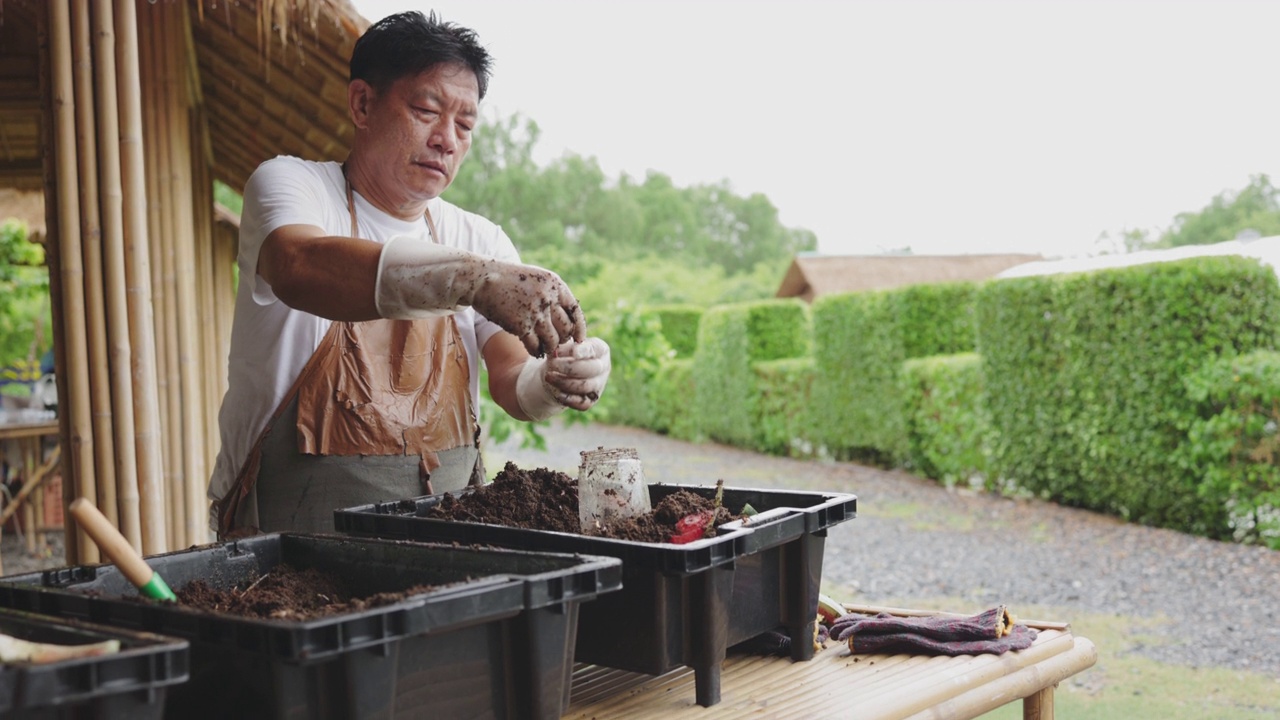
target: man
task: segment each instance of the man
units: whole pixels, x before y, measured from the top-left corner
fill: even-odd
[[[609,349],[601,339],[586,337],[584,317],[569,288],[553,272],[522,264],[510,240],[497,225],[440,199],[467,154],[489,76],[490,59],[471,31],[412,11],[388,17],[370,27],[353,48],[348,99],[355,135],[346,163],[318,163],[282,156],[261,164],[246,184],[239,253],[240,279],[230,353],[229,388],[219,415],[222,445],[209,486],[212,526],[222,538],[264,530],[331,531],[334,508],[460,489],[483,479],[478,450],[478,355],[484,355],[493,400],[517,420],[542,420],[568,407],[586,411],[596,402],[609,376]]]

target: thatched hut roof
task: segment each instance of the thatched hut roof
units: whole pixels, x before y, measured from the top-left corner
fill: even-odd
[[[242,0],[236,1],[189,0],[186,9],[198,71],[189,91],[195,103],[203,106],[209,127],[211,164],[214,177],[239,190],[259,163],[280,153],[318,160],[345,158],[352,133],[346,107],[348,60],[355,41],[369,24],[346,0]],[[37,23],[38,0],[0,0],[0,165],[0,187],[43,189],[43,154]]]
[[[808,302],[819,296],[836,293],[890,289],[914,284],[985,280],[1010,267],[1043,259],[1039,254],[973,254],[972,255],[800,255],[793,260],[777,292],[777,297],[798,297]]]
[[[41,142],[41,104],[39,74],[40,63],[35,8],[29,3],[9,0],[0,4],[0,114],[0,187],[39,191],[43,186],[43,166]]]
[[[210,126],[214,177],[239,190],[259,163],[282,153],[315,160],[345,158],[353,132],[347,110],[348,63],[355,41],[369,24],[344,0],[312,0],[308,3],[275,3],[271,24],[261,17],[256,2],[218,3],[216,9],[205,9],[203,20],[193,17],[191,24],[200,74],[200,87]]]

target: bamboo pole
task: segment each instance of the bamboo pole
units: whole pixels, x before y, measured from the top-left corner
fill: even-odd
[[[177,436],[172,427],[170,408],[170,379],[172,375],[165,346],[170,299],[165,281],[163,253],[164,239],[168,234],[165,221],[161,176],[161,148],[165,146],[159,110],[161,96],[156,47],[161,33],[157,9],[152,5],[139,5],[141,16],[139,39],[140,63],[146,100],[143,104],[147,194],[153,201],[148,203],[149,251],[157,351],[157,379],[158,405],[163,454],[163,483],[166,488],[167,535],[171,548],[188,545],[181,536],[182,528],[181,492],[176,492],[174,465],[180,461],[177,445],[172,442]]]
[[[72,15],[74,78],[77,97],[84,99],[76,105],[77,139],[79,146],[79,176],[82,249],[85,267],[85,292],[88,338],[91,408],[93,418],[97,501],[112,522],[117,522],[115,444],[111,398],[110,352],[108,347],[99,198],[96,128],[93,98],[93,67],[88,0],[73,0],[74,9]]]
[[[150,555],[168,550],[165,526],[161,446],[156,369],[156,348],[149,262],[149,239],[145,219],[145,174],[142,141],[141,89],[138,74],[138,36],[135,3],[124,0],[117,0],[114,5],[116,23],[120,32],[117,65],[122,72],[119,85],[122,132],[121,141],[123,179],[131,201],[125,206],[126,251],[131,339],[134,347],[133,377],[134,381],[135,428],[138,458],[138,484],[143,553]]]
[[[138,510],[136,449],[132,432],[134,417],[132,358],[126,285],[123,196],[120,154],[114,19],[106,0],[97,0],[91,13],[96,43],[93,49],[99,98],[98,117],[99,180],[102,220],[102,241],[105,278],[103,285],[106,296],[107,332],[109,341],[111,385],[114,415],[118,422],[115,427],[118,521],[120,531],[136,549],[141,549],[142,541]],[[97,495],[86,491],[81,494],[91,498]]]
[[[57,148],[52,138],[57,137],[54,107],[55,90],[51,44],[51,24],[49,3],[37,4],[38,81],[41,91],[41,128],[45,142],[42,156],[43,190],[45,198],[46,244],[46,264],[49,270],[51,317],[51,327],[54,339],[53,348],[56,369],[63,370],[67,368],[61,270],[59,243],[61,238],[59,197],[57,181]],[[67,564],[76,564],[79,557],[79,539],[75,524],[66,523],[64,537],[64,559]],[[64,410],[58,414],[58,448],[72,448],[70,412]],[[69,462],[63,473],[65,479],[62,485],[62,505],[65,509],[74,498],[75,484],[74,469]],[[67,373],[59,371],[54,374],[59,398],[69,398]]]
[[[172,91],[168,48],[171,38],[166,22],[166,6],[153,5],[148,8],[151,28],[155,31],[152,45],[155,86],[154,101],[158,134],[156,138],[157,176],[158,189],[156,197],[161,206],[156,254],[159,260],[162,291],[165,300],[163,323],[157,330],[165,369],[165,390],[164,399],[168,423],[165,436],[166,464],[171,501],[172,534],[185,545],[186,480],[182,446],[182,404],[179,362],[176,269],[174,251],[178,230],[172,197],[173,181],[171,170],[174,160],[169,139],[173,132],[173,123],[169,97]]]
[[[197,184],[194,207],[196,211],[195,231],[197,236],[196,275],[198,281],[201,335],[200,358],[200,373],[203,383],[205,414],[203,418],[205,468],[213,468],[218,447],[217,423],[213,421],[220,401],[218,375],[218,358],[223,352],[218,342],[216,301],[214,285],[213,222],[213,191],[208,144],[208,131],[202,107],[197,106],[192,115],[192,136],[196,138],[195,169]]]
[[[225,353],[217,342],[217,315],[213,265],[214,199],[212,172],[212,150],[205,104],[200,79],[201,74],[192,23],[188,15],[183,25],[188,80],[191,90],[191,132],[195,163],[194,171],[198,180],[194,203],[196,212],[195,229],[197,236],[197,277],[200,282],[199,297],[202,334],[200,360],[201,376],[204,381],[205,413],[202,418],[204,431],[205,468],[213,468],[220,443],[216,418],[221,399],[218,375],[219,357]],[[207,538],[207,521],[201,524]],[[207,498],[204,511],[207,516]],[[203,21],[202,11],[198,20]]]
[[[198,537],[209,522],[204,493],[208,478],[204,457],[204,398],[201,389],[201,373],[198,314],[194,258],[196,238],[192,190],[194,186],[189,105],[190,89],[185,81],[189,76],[186,70],[189,57],[185,45],[186,4],[165,7],[169,18],[167,35],[171,36],[169,63],[175,75],[175,91],[171,95],[175,131],[170,137],[172,152],[174,180],[172,185],[179,228],[175,243],[180,373],[182,388],[184,474],[185,478],[187,537]]]
[[[0,526],[7,522],[10,516],[22,506],[27,497],[40,488],[45,480],[52,476],[52,472],[59,462],[60,450],[55,448],[43,465],[38,465],[26,480],[23,487],[14,498],[0,513]],[[67,480],[64,473],[64,485]]]
[[[37,539],[36,547],[38,551],[44,551],[47,547],[47,530],[48,526],[45,507],[45,489],[41,485],[34,489],[32,495],[34,512],[33,529]],[[36,437],[31,439],[31,446],[32,458],[29,465],[32,469],[28,476],[33,480],[35,473],[39,470],[43,444],[43,437]]]
[[[35,507],[34,502],[24,502],[22,506],[22,522],[25,532],[25,542],[27,551],[32,554],[36,553],[38,536]],[[33,482],[33,476],[36,465],[31,447],[33,439],[37,445],[41,439],[37,437],[20,440],[19,445],[23,468],[24,489],[27,484],[33,484],[32,492],[28,494],[35,500],[37,487]]]
[[[76,178],[75,113],[69,10],[66,0],[55,0],[49,7],[53,93],[52,106],[55,131],[54,146],[57,169],[58,241],[57,260],[61,295],[59,305],[66,348],[56,374],[66,378],[66,394],[60,396],[59,407],[68,417],[68,456],[66,484],[75,486],[70,496],[96,493],[94,467],[84,306],[83,268],[79,240],[79,207],[68,186]],[[97,549],[78,525],[75,544],[79,563],[93,563],[99,560]]]

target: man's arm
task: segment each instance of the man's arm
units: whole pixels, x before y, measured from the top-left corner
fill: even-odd
[[[265,239],[259,252],[257,272],[287,306],[333,320],[360,321],[381,318],[414,319],[452,312],[467,304],[512,334],[532,354],[549,353],[567,341],[585,339],[585,320],[571,291],[555,273],[537,267],[495,260],[462,250],[401,236],[382,244],[353,238],[327,236],[318,226],[286,225],[274,229]]]
[[[523,344],[508,332],[499,332],[485,343],[482,352],[489,378],[488,383],[490,395],[494,402],[515,419],[527,421],[531,419],[520,406],[516,393],[517,380],[525,362],[531,359]]]
[[[380,318],[375,301],[375,293],[378,265],[382,246],[376,242],[355,238],[327,236],[320,227],[306,225],[285,225],[274,230],[264,240],[258,255],[258,273],[271,287],[276,296],[289,307],[332,320],[356,322]]]

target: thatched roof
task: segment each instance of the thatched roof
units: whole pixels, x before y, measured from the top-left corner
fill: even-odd
[[[837,293],[890,289],[914,284],[985,280],[1010,267],[1043,259],[1039,254],[974,254],[967,255],[800,255],[793,260],[777,292],[777,297],[798,297],[808,302],[819,296]]]
[[[1164,262],[1173,262],[1197,257],[1236,256],[1253,258],[1271,267],[1280,275],[1280,235],[1242,240],[1234,240],[1204,245],[1189,245],[1170,248],[1144,250],[1129,253],[1057,260],[1044,260],[1012,267],[1000,273],[999,277],[1006,278],[1086,272]]]
[[[0,75],[0,186],[36,191],[43,188],[43,164],[41,148],[41,105],[39,75],[39,49],[34,6],[30,3],[8,0],[0,6]]]
[[[192,94],[198,106],[202,103],[209,125],[213,176],[239,191],[259,163],[281,153],[313,159],[342,159],[346,155],[352,132],[346,108],[348,61],[354,42],[369,24],[346,0],[220,0],[188,0],[186,8],[198,73]],[[39,0],[0,0],[0,187],[43,189],[43,172],[37,19]]]
[[[258,3],[223,1],[214,9],[205,9],[203,21],[193,15],[191,22],[200,76],[200,86],[208,116],[212,146],[214,176],[239,191],[258,164],[281,153],[316,160],[340,160],[345,158],[353,132],[347,110],[348,63],[355,41],[369,24],[344,0],[312,0],[293,9],[293,3],[274,3],[274,29],[259,18]]]

